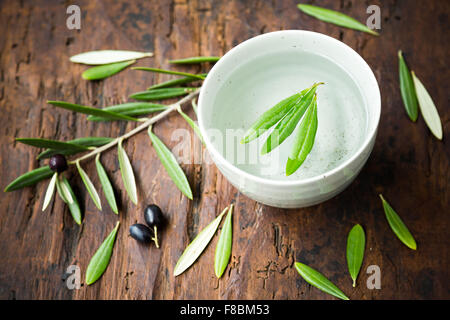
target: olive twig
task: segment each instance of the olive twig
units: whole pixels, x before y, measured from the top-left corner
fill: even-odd
[[[68,164],[75,164],[79,161],[85,160],[94,156],[117,145],[120,140],[124,140],[142,131],[150,126],[156,122],[162,119],[172,112],[172,111],[177,110],[178,106],[193,99],[197,95],[199,94],[200,88],[176,102],[168,106],[166,110],[162,112],[157,115],[147,119],[147,120],[137,127],[123,135],[114,139],[113,141],[100,147],[95,148],[94,150],[72,161],[69,161]]]

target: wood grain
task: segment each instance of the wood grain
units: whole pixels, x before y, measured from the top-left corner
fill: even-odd
[[[140,202],[137,207],[128,200],[122,184],[115,149],[107,152],[101,157],[121,201],[119,233],[110,265],[99,282],[76,290],[67,290],[65,270],[71,263],[80,266],[83,278],[89,259],[113,227],[117,218],[106,205],[102,213],[97,211],[74,169],[68,175],[84,209],[84,219],[81,227],[74,223],[65,205],[58,198],[45,211],[41,211],[47,181],[16,192],[0,194],[0,299],[335,299],[310,286],[299,277],[293,266],[294,261],[301,261],[319,270],[333,281],[352,299],[450,299],[448,236],[450,200],[450,149],[447,141],[450,134],[448,44],[446,33],[449,28],[450,3],[446,1],[313,1],[318,5],[342,11],[364,22],[367,16],[365,10],[369,4],[380,4],[382,16],[381,36],[377,37],[327,24],[298,12],[295,1],[208,1],[204,0],[148,1],[76,1],[82,12],[82,25],[79,31],[66,29],[66,8],[71,3],[62,1],[0,1],[0,151],[2,188],[21,174],[40,165],[35,159],[39,150],[13,142],[15,137],[37,137],[66,140],[87,136],[118,136],[136,125],[124,122],[105,124],[87,122],[86,117],[46,105],[45,100],[62,100],[96,106],[104,106],[127,101],[127,96],[171,76],[126,70],[102,82],[86,82],[80,76],[85,67],[68,62],[71,55],[94,49],[123,49],[155,52],[155,57],[141,60],[136,65],[167,68],[169,59],[200,55],[221,55],[242,41],[259,34],[282,29],[303,29],[321,32],[344,41],[362,55],[374,71],[382,90],[382,116],[377,141],[369,161],[355,181],[340,195],[320,205],[299,210],[282,210],[261,205],[245,197],[229,184],[213,164],[194,162],[183,166],[195,194],[194,201],[190,201],[179,192],[164,171],[145,133],[137,135],[124,144],[135,171]],[[220,281],[215,278],[213,264],[216,237],[194,266],[176,279],[172,276],[175,263],[185,247],[201,229],[231,202],[235,203],[232,262]],[[416,124],[411,123],[405,113],[399,92],[396,53],[401,48],[409,64],[429,90],[439,110],[445,138],[440,142],[433,138],[420,116]],[[143,222],[142,209],[149,203],[157,203],[167,215],[168,225],[161,235],[161,249],[141,245],[128,237],[128,227],[137,221]],[[363,224],[367,237],[366,253],[357,287],[353,290],[345,259],[347,233],[355,223]],[[404,220],[418,241],[418,251],[410,251],[396,239],[384,218],[378,193],[383,193]],[[180,116],[172,115],[155,125],[154,131],[171,149],[178,143],[170,137],[175,128],[190,129]],[[381,267],[382,290],[366,289],[366,268],[374,264]],[[94,160],[82,164],[98,187]],[[198,66],[179,68],[188,72],[199,72]],[[188,137],[193,145],[196,138],[192,134]]]

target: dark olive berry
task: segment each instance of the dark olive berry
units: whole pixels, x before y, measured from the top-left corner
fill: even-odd
[[[59,154],[55,154],[57,155],[53,155],[50,159],[49,164],[50,169],[59,173],[64,171],[67,170],[68,166],[66,159],[63,155]]]
[[[130,235],[135,239],[140,242],[145,243],[150,243],[153,239],[151,230],[146,226],[142,224],[134,224],[130,226],[129,231]]]
[[[157,227],[161,227],[161,226],[163,222],[163,217],[161,209],[156,205],[152,204],[152,205],[147,206],[144,211],[144,218],[147,225],[152,228],[156,226]]]

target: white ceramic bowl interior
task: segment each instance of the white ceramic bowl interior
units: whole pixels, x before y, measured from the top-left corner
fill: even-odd
[[[358,53],[340,41],[319,33],[296,30],[289,30],[264,34],[245,41],[227,52],[210,71],[202,87],[199,98],[199,126],[207,148],[214,162],[226,178],[245,195],[261,203],[281,208],[295,208],[308,206],[322,202],[338,194],[356,177],[368,158],[374,144],[380,116],[381,100],[378,84],[371,69]],[[266,156],[261,156],[259,151],[270,131],[256,140],[244,145],[238,143],[245,132],[260,115],[281,100],[322,80],[325,84],[317,88],[319,124],[313,149],[299,170],[291,176],[285,177],[284,168],[296,131],[280,146]]]

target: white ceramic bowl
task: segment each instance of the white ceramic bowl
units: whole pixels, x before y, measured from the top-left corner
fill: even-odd
[[[375,140],[380,116],[381,100],[378,84],[371,69],[358,53],[340,41],[319,33],[296,30],[288,30],[264,34],[245,41],[226,53],[210,71],[201,89],[198,105],[199,126],[209,153],[222,174],[238,189],[250,198],[267,205],[285,208],[298,208],[320,203],[338,194],[350,184],[362,168],[371,153]],[[314,146],[306,161],[294,175],[286,177],[280,173],[284,168],[272,167],[267,169],[257,161],[246,159],[257,151],[248,150],[254,146],[262,146],[253,141],[244,146],[238,143],[243,133],[259,115],[284,98],[306,88],[319,81],[326,83],[317,89],[319,125]],[[277,150],[278,155],[264,160],[274,163],[279,159],[286,159],[295,131]],[[228,155],[233,149],[238,155]],[[229,146],[227,139],[236,143]],[[244,157],[238,160],[240,152]],[[239,134],[235,134],[236,130],[241,130]],[[264,137],[257,139],[264,142]]]

